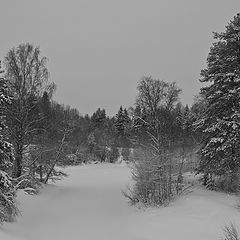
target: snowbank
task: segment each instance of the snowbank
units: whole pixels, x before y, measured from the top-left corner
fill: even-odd
[[[22,192],[18,195],[18,199],[22,213],[22,217],[19,217],[17,222],[10,224],[5,224],[0,231],[0,240],[51,240],[74,240],[78,239],[87,240],[154,240],[158,239],[167,240],[211,240],[218,239],[222,234],[222,227],[230,222],[240,223],[240,213],[235,209],[236,197],[220,193],[208,191],[200,187],[195,188],[192,192],[177,199],[167,207],[163,207],[159,209],[149,209],[144,211],[138,210],[128,205],[125,198],[122,196],[121,191],[130,180],[130,169],[120,164],[105,164],[90,165],[71,167],[65,169],[69,177],[45,188],[39,196],[32,196],[26,195]]]

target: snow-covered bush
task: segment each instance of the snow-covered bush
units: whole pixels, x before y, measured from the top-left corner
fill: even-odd
[[[0,170],[0,222],[7,221],[12,221],[14,218],[18,213],[18,211],[15,200],[15,195],[16,193],[15,188],[12,183],[12,180],[6,172]]]
[[[240,193],[240,171],[236,171],[238,172],[230,172],[225,174],[225,175],[218,177],[215,184],[217,188],[226,192]]]
[[[237,171],[232,171],[226,172],[226,173],[219,176],[218,176],[211,174],[204,174],[202,180],[205,181],[205,185],[208,189],[212,190],[228,192],[233,193],[239,193],[240,191],[240,172],[239,170]]]
[[[232,223],[231,222],[229,226],[225,226],[224,229],[224,238],[221,240],[240,240],[240,237],[238,231],[236,227],[233,223]]]
[[[71,153],[72,154],[67,154],[66,157],[67,160],[66,161],[68,165],[76,165],[80,162],[78,161],[79,159],[77,155],[78,154]]]
[[[120,156],[119,151],[117,147],[113,146],[112,148],[111,146],[111,149],[108,153],[107,158],[108,156],[109,162],[111,162],[112,163],[117,161],[118,157]]]
[[[93,152],[94,152],[94,153],[99,160],[100,162],[104,162],[106,159],[107,151],[105,147],[96,146]]]
[[[122,154],[124,161],[129,161],[130,152],[130,148],[122,148]]]
[[[65,141],[65,137],[64,136],[60,144],[44,144],[38,145],[30,149],[29,159],[28,164],[26,164],[25,174],[23,174],[27,177],[26,182],[30,188],[35,188],[37,193],[39,186],[43,183],[47,183],[48,179],[55,180],[59,179],[63,176],[65,176],[65,174],[54,167],[61,166],[70,165],[74,160],[68,158],[69,154],[68,147]]]
[[[3,77],[0,77],[0,222],[13,220],[14,216],[16,216],[18,212],[15,201],[15,188],[13,185],[12,180],[9,176],[5,171],[8,167],[9,163],[14,159],[12,148],[12,146],[6,139],[6,131],[5,118],[3,110],[6,105],[11,103],[11,99],[8,94],[8,87],[6,81]],[[2,72],[0,64],[0,74],[4,73]]]
[[[180,172],[175,169],[168,154],[155,155],[155,154],[149,151],[143,151],[143,150],[135,153],[134,161],[132,163],[132,168],[133,186],[128,189],[128,192],[124,192],[124,195],[129,199],[132,204],[138,204],[146,206],[158,206],[167,204],[171,200],[173,196],[179,193],[181,188],[180,187],[182,183],[182,175],[178,176]]]

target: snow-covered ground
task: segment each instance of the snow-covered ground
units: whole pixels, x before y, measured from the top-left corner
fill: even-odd
[[[195,188],[192,192],[177,199],[168,206],[158,209],[138,210],[128,205],[125,198],[122,196],[121,191],[130,180],[130,170],[124,164],[99,164],[73,167],[66,168],[69,177],[52,185],[45,188],[41,194],[37,196],[31,196],[20,193],[18,198],[22,215],[15,223],[5,224],[0,228],[0,240],[94,240],[154,240],[158,239],[163,240],[210,240],[219,239],[222,233],[222,227],[231,221],[240,225],[240,213],[235,209],[236,201],[236,197],[225,194],[207,191],[200,187]]]

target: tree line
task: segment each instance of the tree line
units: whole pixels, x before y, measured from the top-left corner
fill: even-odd
[[[138,94],[135,106],[127,109],[120,106],[114,117],[107,116],[105,109],[98,108],[92,115],[81,115],[78,110],[58,103],[52,99],[56,88],[55,82],[50,82],[46,57],[41,56],[40,48],[28,43],[25,43],[9,50],[3,61],[4,71],[1,78],[1,137],[2,150],[1,161],[1,176],[13,183],[12,188],[24,188],[33,193],[42,184],[46,184],[49,180],[61,177],[64,173],[56,169],[56,165],[64,165],[77,164],[93,160],[115,162],[120,155],[119,148],[123,149],[121,153],[127,161],[131,148],[139,148],[153,146],[160,151],[166,146],[171,147],[177,144],[181,130],[179,117],[185,118],[189,113],[189,108],[182,106],[178,99],[180,90],[175,83],[168,83],[147,76],[141,79],[137,87]],[[7,196],[3,194],[3,199]],[[2,203],[3,207],[7,204]]]

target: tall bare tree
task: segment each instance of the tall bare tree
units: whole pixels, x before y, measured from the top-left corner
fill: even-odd
[[[173,83],[168,83],[166,88],[165,101],[165,106],[167,110],[173,110],[174,107],[177,102],[178,102],[179,98],[179,94],[180,94],[182,90],[176,85],[176,82],[171,82]]]
[[[136,104],[135,121],[137,128],[140,125],[143,132],[148,134],[145,135],[148,141],[144,142],[145,147],[141,150],[136,151],[133,157],[133,186],[128,193],[124,193],[134,204],[139,202],[147,206],[152,205],[158,206],[166,203],[171,199],[174,194],[178,194],[180,192],[181,184],[181,174],[182,168],[175,167],[173,163],[174,158],[170,151],[174,141],[175,119],[175,105],[178,101],[179,94],[181,91],[176,85],[176,83],[166,83],[163,81],[149,77],[145,77],[138,83],[138,94]]]
[[[150,76],[151,77],[143,77],[138,85],[138,95],[136,101],[136,105],[146,112],[147,117],[140,119],[145,125],[152,144],[153,149],[158,152],[162,152],[163,145],[164,145],[171,140],[166,138],[166,132],[170,132],[171,128],[170,125],[172,121],[172,116],[171,112],[178,101],[179,95],[181,91],[177,86],[175,82],[167,83],[158,79],[154,79]]]
[[[155,115],[159,106],[163,104],[166,94],[166,92],[167,84],[163,81],[157,79],[153,79],[150,75],[149,77],[143,77],[139,83],[137,87],[138,91],[138,95],[137,97],[136,104],[142,108],[142,109],[146,109],[151,115]]]
[[[49,83],[49,73],[46,65],[47,57],[41,57],[39,47],[34,47],[32,44],[26,43],[25,44],[21,44],[16,48],[12,48],[7,54],[4,61],[6,72],[6,78],[10,85],[10,91],[13,98],[11,106],[5,109],[8,120],[10,135],[14,145],[15,153],[15,157],[13,175],[18,178],[22,173],[22,163],[24,151],[31,142],[31,139],[36,132],[42,117],[39,113],[38,109],[38,102],[45,90],[50,96],[55,88],[54,83]]]

